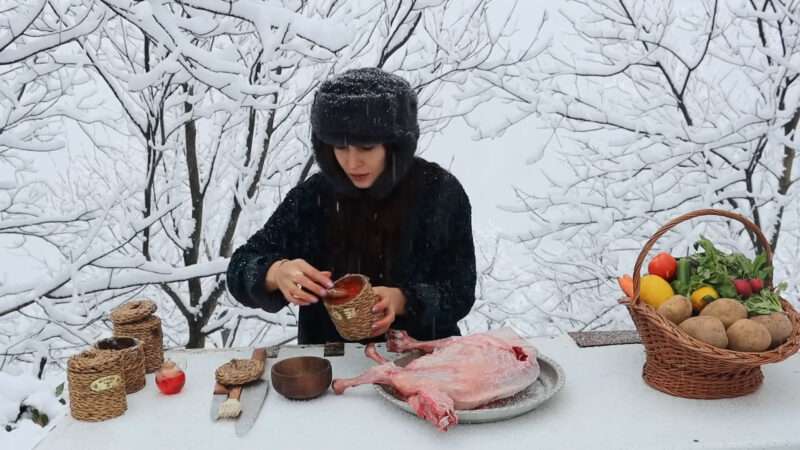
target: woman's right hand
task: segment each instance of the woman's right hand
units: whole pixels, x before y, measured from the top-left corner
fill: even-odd
[[[323,297],[333,285],[330,272],[318,270],[302,259],[288,260],[284,259],[273,263],[268,270],[266,278],[267,291],[273,291],[278,288],[290,303],[302,306],[318,302],[318,297]]]

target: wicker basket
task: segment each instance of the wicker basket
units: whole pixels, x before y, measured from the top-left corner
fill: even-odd
[[[342,290],[348,293],[347,297],[334,299],[326,298],[324,304],[339,334],[345,339],[352,341],[356,341],[368,338],[372,335],[372,325],[377,318],[372,311],[372,307],[378,301],[378,296],[373,291],[369,279],[365,276],[357,274],[348,274],[334,282],[334,289]]]
[[[797,312],[785,299],[781,299],[782,306],[793,326],[793,330],[787,341],[775,348],[762,352],[741,352],[718,348],[689,336],[640,299],[640,270],[648,253],[658,239],[675,226],[685,221],[702,216],[721,216],[741,222],[748,230],[756,235],[766,254],[768,263],[772,265],[772,253],[769,243],[759,228],[743,216],[723,210],[702,209],[677,217],[666,224],[647,241],[637,258],[633,273],[634,295],[632,299],[625,299],[621,302],[626,305],[637,328],[646,351],[646,360],[643,370],[643,378],[650,386],[668,394],[685,398],[712,399],[735,397],[751,393],[764,381],[760,365],[779,362],[796,353],[800,345],[800,317]],[[767,287],[771,287],[773,281],[769,279],[764,281]]]
[[[122,415],[127,409],[125,386],[122,375],[122,359],[118,352],[100,351],[93,349],[89,349],[69,359],[67,376],[69,388],[70,412],[75,419],[83,421],[102,421]]]
[[[125,390],[127,394],[131,394],[140,390],[145,386],[145,359],[143,347],[141,343],[138,339],[130,337],[116,337],[99,340],[94,347],[100,351],[108,351],[117,353],[121,356],[123,371],[123,376],[125,384]]]
[[[154,313],[157,307],[151,300],[135,300],[124,304],[114,309],[111,313],[111,319],[113,323],[113,337],[132,337],[142,341],[145,357],[145,369],[147,373],[152,373],[159,369],[164,361],[162,328],[160,319]]]

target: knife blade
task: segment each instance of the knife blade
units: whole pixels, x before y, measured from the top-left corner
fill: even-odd
[[[261,410],[269,391],[269,374],[266,366],[267,358],[267,353],[265,348],[256,348],[253,353],[252,358],[263,361],[265,367],[260,379],[256,381],[243,386],[240,398],[242,412],[235,425],[236,435],[240,437],[245,435],[253,426]]]
[[[216,421],[218,417],[218,413],[220,405],[227,399],[228,393],[228,389],[216,382],[215,385],[210,408],[210,417],[212,421]]]

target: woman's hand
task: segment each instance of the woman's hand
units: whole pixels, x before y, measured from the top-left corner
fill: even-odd
[[[398,288],[382,287],[373,287],[373,292],[380,297],[373,307],[373,312],[379,315],[383,312],[383,317],[375,322],[372,327],[372,337],[382,335],[387,332],[397,316],[401,316],[405,314],[405,309],[406,299],[402,291]]]
[[[272,291],[279,289],[287,300],[291,303],[303,306],[318,302],[318,298],[326,295],[328,289],[333,288],[333,283],[330,278],[331,272],[318,270],[302,259],[280,260],[272,264],[268,270],[266,278],[267,291]]]

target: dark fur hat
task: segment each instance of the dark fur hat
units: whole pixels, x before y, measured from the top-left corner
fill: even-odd
[[[334,184],[339,192],[356,195],[363,193],[352,184],[337,162],[331,149],[332,145],[386,144],[388,152],[385,171],[367,191],[370,196],[381,198],[389,194],[399,179],[403,177],[412,163],[419,135],[417,116],[418,103],[416,94],[407,81],[400,77],[386,72],[378,68],[361,68],[347,71],[324,82],[316,93],[311,111],[312,143],[316,160],[321,170]]]

